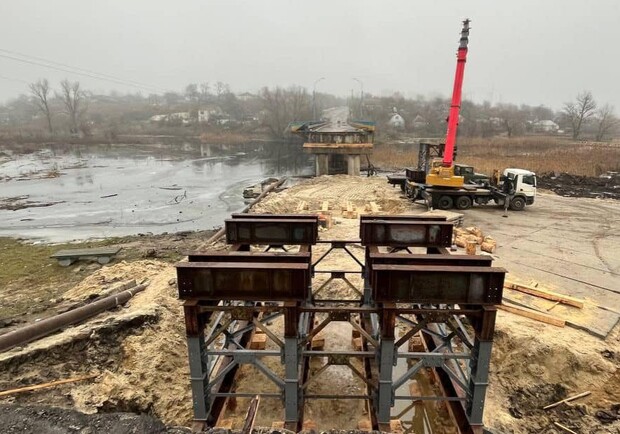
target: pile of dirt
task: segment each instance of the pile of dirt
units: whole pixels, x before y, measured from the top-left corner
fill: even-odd
[[[2,388],[10,388],[67,378],[86,373],[102,373],[95,380],[58,387],[50,391],[19,395],[3,402],[32,403],[69,406],[85,413],[124,411],[152,414],[167,424],[186,425],[192,420],[191,394],[188,382],[189,372],[182,307],[174,283],[175,271],[173,266],[159,261],[138,261],[130,263],[121,263],[102,268],[67,293],[67,299],[83,300],[102,290],[102,285],[147,278],[152,282],[145,290],[139,293],[124,306],[115,310],[103,313],[86,322],[19,348],[3,353],[0,358],[0,384]]]
[[[147,433],[157,434],[162,433],[174,434],[189,433],[190,429],[177,427],[167,427],[160,421],[148,415],[138,415],[126,413],[113,413],[97,415],[88,415],[72,410],[46,406],[0,405],[0,424],[4,434],[31,433],[86,433],[103,432],[120,434]]]
[[[189,372],[183,315],[182,309],[175,286],[170,284],[175,275],[174,268],[167,264],[164,270],[154,277],[150,286],[130,302],[129,309],[155,309],[158,314],[158,321],[140,332],[127,337],[121,344],[122,358],[118,367],[113,370],[105,370],[100,380],[95,383],[81,385],[71,390],[71,396],[77,409],[84,412],[109,411],[128,411],[152,413],[167,424],[187,425],[192,420],[191,395],[189,384]]]
[[[62,297],[64,301],[84,301],[104,295],[109,291],[119,286],[119,283],[125,281],[129,278],[139,283],[145,280],[148,280],[159,274],[167,267],[165,263],[154,261],[145,260],[129,262],[124,261],[105,267],[99,269],[88,276],[84,280],[74,287],[65,292]]]
[[[365,209],[370,202],[374,202],[378,205],[381,212],[396,214],[401,213],[407,210],[407,203],[400,198],[400,191],[389,187],[384,177],[370,177],[366,178],[346,175],[335,175],[315,177],[279,193],[270,195],[253,207],[252,213],[286,213],[295,212],[301,202],[307,202],[307,209],[316,211],[322,209],[322,204],[327,201],[331,210],[338,210],[346,209],[347,202],[351,202],[357,209]]]
[[[555,421],[577,432],[614,432],[601,429],[620,428],[620,421],[604,421],[603,412],[611,412],[615,404],[620,403],[620,359],[616,355],[620,346],[620,333],[618,329],[605,342],[577,330],[553,327],[500,311],[496,328],[485,412],[485,424],[499,432],[508,434],[557,432]],[[587,397],[546,410],[542,407],[586,391],[592,392]]]
[[[620,199],[620,174],[616,172],[608,172],[598,177],[590,177],[573,175],[566,173],[545,173],[537,177],[537,181],[538,187],[550,190],[561,196],[572,197],[605,198]]]

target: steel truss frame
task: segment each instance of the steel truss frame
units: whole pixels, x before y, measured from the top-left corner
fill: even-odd
[[[188,255],[190,262],[177,264],[179,295],[183,297],[195,421],[210,425],[215,424],[227,397],[265,397],[282,399],[284,406],[285,428],[299,431],[303,419],[304,401],[312,399],[363,399],[370,403],[373,429],[389,429],[392,408],[397,400],[424,401],[433,400],[446,402],[461,432],[481,432],[483,412],[496,314],[495,306],[500,300],[505,270],[491,267],[489,259],[478,257],[452,259],[445,248],[452,239],[443,221],[388,216],[372,218],[363,216],[360,232],[365,249],[365,263],[361,263],[346,246],[358,240],[332,241],[329,249],[315,263],[310,262],[311,245],[301,244],[297,252],[252,252],[249,244],[235,244],[231,252],[192,253]],[[271,215],[245,219],[240,224],[230,223],[230,241],[259,241],[267,246],[292,246],[299,240],[317,242],[308,228],[314,224],[305,217]],[[310,386],[332,365],[348,366],[366,387],[365,393],[347,394],[318,394],[309,392]],[[313,339],[332,322],[347,322],[363,339],[361,351],[329,351],[312,348]],[[252,364],[275,385],[277,392],[240,393],[233,390],[235,371],[243,364]],[[331,252],[338,249],[348,254],[360,265],[361,270],[327,270],[332,276],[313,293],[310,285],[318,264]],[[350,272],[363,273],[365,287],[361,291],[349,283],[361,297],[357,300],[322,300],[315,297],[334,279],[345,279]],[[413,396],[397,394],[397,390],[424,369],[430,369],[440,381],[442,393],[435,396]],[[265,333],[274,349],[249,350],[249,343],[254,333]],[[284,376],[278,375],[263,362],[264,357],[279,357],[284,366]],[[311,375],[309,371],[310,358],[320,358],[326,363]],[[407,360],[408,371],[398,377],[393,369],[401,359]],[[428,248],[429,255],[401,253],[411,246]],[[276,332],[268,324],[283,316],[283,332]],[[413,351],[405,345],[413,339],[424,343]],[[288,279],[282,272],[292,269],[299,275]],[[381,253],[378,248],[397,249],[400,253]],[[405,329],[401,337],[396,334],[397,325]],[[287,219],[284,232],[276,225]],[[353,359],[362,360],[362,369],[357,367]],[[276,231],[274,243],[270,238],[270,230]],[[245,278],[238,278],[245,266]]]

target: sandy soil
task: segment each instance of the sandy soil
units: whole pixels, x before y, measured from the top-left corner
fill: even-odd
[[[132,411],[150,413],[168,424],[187,425],[192,416],[183,318],[174,283],[174,267],[158,260],[141,260],[104,266],[65,294],[68,300],[83,300],[128,280],[150,278],[151,285],[122,308],[102,314],[81,325],[0,355],[0,390],[93,372],[100,374],[95,380],[2,399],[0,403],[46,404],[73,408],[86,412]],[[488,426],[504,433],[558,433],[552,422],[559,422],[580,433],[611,433],[620,431],[620,421],[602,424],[603,412],[613,413],[612,406],[620,401],[620,334],[618,327],[604,340],[571,328],[557,328],[500,311],[498,319],[485,418]],[[466,225],[475,224],[498,240],[497,262],[512,271],[510,260],[520,254],[535,230],[545,234],[538,241],[592,254],[607,266],[606,273],[588,269],[587,282],[618,288],[615,273],[619,270],[612,239],[603,236],[585,249],[575,240],[589,237],[591,232],[574,231],[575,237],[565,237],[564,226],[553,221],[559,215],[579,228],[596,231],[598,222],[583,222],[603,217],[593,215],[599,207],[589,201],[542,195],[530,213],[513,214],[507,219],[498,218],[501,212],[490,209],[471,210],[466,213]],[[335,224],[333,228],[320,234],[322,239],[357,238],[358,220],[342,218],[340,209],[347,200],[362,209],[372,200],[385,212],[400,213],[425,211],[399,197],[400,191],[390,188],[383,178],[356,178],[337,176],[316,178],[269,197],[256,208],[254,212],[295,212],[301,200],[308,203],[308,212],[320,209],[323,201],[329,201]],[[309,415],[324,426],[330,421],[348,417],[348,426],[353,427],[361,417],[364,409],[328,407],[309,407]],[[574,290],[576,295],[590,294],[594,300],[620,310],[618,294],[577,285],[559,287]],[[359,386],[353,378],[330,368],[323,373],[323,385],[337,384],[356,390]],[[593,392],[588,398],[544,412],[541,406],[587,390]],[[342,339],[349,346],[350,329],[325,330],[329,346]],[[614,208],[605,204],[602,208],[609,216],[605,223],[613,237]],[[355,265],[348,257],[327,261],[324,267]],[[323,296],[343,295],[349,289],[339,283]],[[251,370],[240,372],[249,382],[239,382],[248,388],[257,378]],[[542,275],[528,275],[523,265],[517,271],[520,276],[541,279]],[[544,267],[540,257],[531,254],[532,261]],[[560,262],[569,275],[575,268]],[[280,369],[279,360],[274,360],[273,369]],[[319,255],[325,246],[317,246],[315,254]],[[268,422],[267,412],[262,412],[263,422]],[[246,412],[239,401],[237,412]],[[277,401],[269,412],[278,412]],[[535,246],[531,251],[546,252]],[[354,286],[362,283],[352,278]],[[353,252],[361,258],[361,250]]]

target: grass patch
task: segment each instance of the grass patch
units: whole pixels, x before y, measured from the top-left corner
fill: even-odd
[[[44,309],[50,305],[50,300],[58,298],[68,289],[83,279],[88,272],[84,266],[81,272],[77,272],[75,267],[60,267],[56,260],[48,256],[61,249],[100,247],[106,245],[106,241],[75,244],[51,245],[38,245],[28,244],[12,238],[0,238],[0,298],[2,302],[0,306],[0,318],[5,318],[30,312],[36,312]]]

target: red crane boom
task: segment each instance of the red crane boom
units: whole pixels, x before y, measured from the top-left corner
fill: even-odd
[[[469,28],[470,19],[463,20],[463,28],[461,34],[460,43],[457,54],[457,63],[452,100],[449,112],[448,123],[442,167],[451,167],[453,163],[454,153],[454,147],[456,140],[459,116],[461,104],[462,87],[466,60],[468,50],[467,46],[470,27]]]

